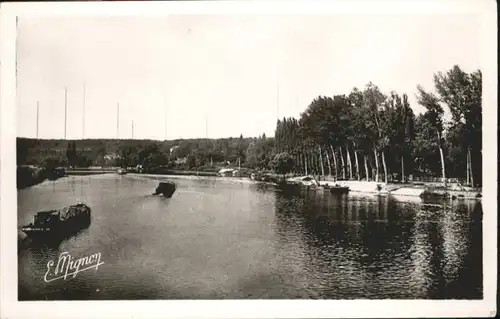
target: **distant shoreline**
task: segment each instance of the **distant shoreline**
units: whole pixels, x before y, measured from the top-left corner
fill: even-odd
[[[325,179],[318,182],[321,186],[333,184],[338,184],[342,186],[348,186],[353,193],[359,193],[377,195],[392,195],[408,197],[419,197],[424,196],[449,198],[480,199],[482,196],[482,189],[466,189],[460,190],[449,187],[445,188],[443,187],[435,188],[435,183],[422,183],[416,184],[408,183],[400,184],[394,183],[372,182],[349,180],[339,180],[335,182],[331,180]],[[124,175],[136,178],[144,178],[152,180],[159,180],[167,178],[178,179],[187,179],[194,180],[210,178],[215,180],[245,183],[257,183],[274,184],[274,182],[253,180],[248,177],[224,177],[214,172],[183,170],[166,170],[161,173],[141,173],[131,172]],[[66,177],[75,176],[86,176],[116,174],[116,168],[77,168],[66,170]],[[25,188],[57,181],[43,180]],[[377,191],[377,185],[382,187]]]

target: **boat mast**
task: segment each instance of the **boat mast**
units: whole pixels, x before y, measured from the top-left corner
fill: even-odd
[[[117,141],[119,138],[119,102],[117,102]]]
[[[82,139],[86,138],[85,137],[85,116],[86,98],[86,84],[84,80],[83,89],[83,103],[82,120]]]
[[[65,87],[65,105],[64,122],[64,139],[68,138],[67,137],[67,87]]]
[[[39,101],[37,101],[37,111],[36,115],[37,113],[36,122],[36,137],[38,140],[39,136]]]
[[[209,143],[210,145],[208,138],[208,115],[206,112],[205,117],[206,134],[206,138],[207,148],[208,150]],[[211,153],[210,156],[210,165],[213,166],[213,158]]]
[[[279,82],[277,82],[277,95],[276,93],[277,99],[277,119],[279,119],[279,102],[280,104],[279,95]]]

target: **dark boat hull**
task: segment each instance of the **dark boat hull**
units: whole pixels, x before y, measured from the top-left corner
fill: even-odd
[[[295,196],[299,195],[302,191],[302,188],[300,184],[284,182],[276,184],[276,188],[283,194],[289,195],[291,196]]]
[[[91,209],[87,206],[72,206],[73,209],[79,209],[79,214],[69,216],[64,219],[57,218],[53,216],[48,222],[42,222],[35,220],[35,222],[28,225],[23,226],[22,230],[27,236],[29,238],[41,240],[61,240],[75,235],[82,230],[88,228],[91,223]]]
[[[349,192],[349,187],[331,187],[333,188],[329,188],[331,194],[337,195],[348,194]]]
[[[176,190],[176,186],[175,183],[169,182],[160,182],[158,186],[155,191],[154,195],[162,195],[167,198],[171,198]]]

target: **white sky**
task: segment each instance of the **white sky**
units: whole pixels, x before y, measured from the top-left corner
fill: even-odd
[[[481,67],[481,26],[479,16],[453,15],[225,15],[215,16],[178,15],[161,17],[138,17],[54,18],[20,17],[17,47],[18,61],[18,136],[36,137],[36,104],[40,103],[39,138],[64,138],[64,86],[68,87],[67,139],[82,138],[83,83],[86,82],[85,138],[117,138],[116,105],[120,103],[120,138],[130,138],[133,118],[135,138],[165,139],[165,121],[168,139],[206,137],[205,113],[208,119],[208,136],[212,138],[234,136],[256,136],[264,132],[269,136],[273,136],[277,115],[277,88],[279,82],[279,116],[298,116],[317,95],[348,94],[355,85],[362,89],[370,80],[387,93],[391,90],[408,94],[414,110],[420,112],[414,97],[418,83],[431,90],[433,73],[446,70],[458,63],[467,73]]]

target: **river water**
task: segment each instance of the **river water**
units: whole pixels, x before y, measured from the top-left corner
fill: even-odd
[[[19,300],[178,299],[237,299],[241,298],[280,299],[482,299],[482,210],[480,201],[447,201],[428,203],[415,199],[409,202],[389,197],[345,195],[341,197],[318,191],[284,194],[269,185],[207,178],[203,179],[173,179],[179,187],[171,199],[151,196],[158,181],[138,176],[97,175],[81,177],[71,177],[18,191],[18,228],[32,221],[33,214],[40,210],[56,208],[82,201],[92,208],[92,224],[88,229],[54,247],[35,246],[25,241],[18,240],[18,268]],[[56,261],[62,251],[78,258],[100,253],[102,266],[78,273],[76,277],[44,282],[48,260]]]

